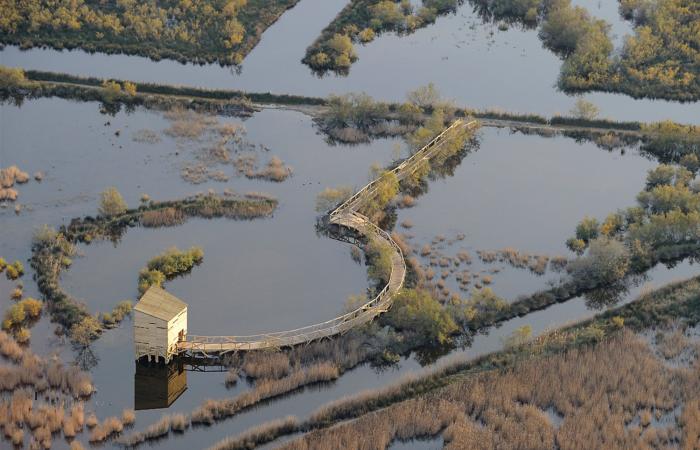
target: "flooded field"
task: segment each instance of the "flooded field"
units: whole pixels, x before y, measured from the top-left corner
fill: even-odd
[[[328,75],[318,79],[301,61],[305,50],[346,3],[341,0],[303,0],[266,31],[260,43],[243,62],[240,74],[229,67],[188,65],[166,60],[155,62],[143,57],[119,55],[89,54],[82,51],[60,51],[40,49],[21,51],[13,46],[0,51],[0,64],[83,75],[183,85],[317,96],[363,91],[382,100],[403,100],[406,92],[431,82],[440,88],[445,97],[453,99],[460,105],[475,108],[498,108],[507,111],[550,115],[568,113],[577,98],[560,93],[555,86],[562,60],[542,46],[535,30],[523,30],[514,26],[503,32],[496,24],[483,23],[469,2],[465,2],[455,14],[439,17],[436,23],[407,36],[384,34],[369,44],[357,46],[359,60],[353,65],[348,76]],[[600,107],[601,116],[621,120],[655,121],[668,119],[686,123],[698,123],[700,108],[696,102],[683,104],[658,100],[635,100],[619,94],[592,93],[583,96]],[[616,46],[621,45],[621,36],[631,29],[619,16],[614,2],[600,3],[586,1],[574,3],[591,8],[592,14],[613,24],[612,33],[617,35]],[[278,67],[285,67],[281,77]]]
[[[188,333],[213,336],[247,335],[292,329],[328,320],[348,310],[348,297],[373,292],[366,259],[349,243],[332,239],[318,229],[317,195],[329,187],[347,186],[353,192],[371,180],[371,167],[386,167],[409,154],[402,138],[380,138],[354,145],[331,143],[311,116],[290,108],[269,106],[246,119],[135,107],[107,115],[99,103],[46,98],[0,104],[0,168],[15,165],[32,176],[26,184],[17,184],[18,200],[0,203],[0,255],[8,261],[21,260],[27,273],[17,282],[0,275],[0,307],[4,312],[14,304],[10,294],[21,284],[24,296],[42,298],[31,266],[32,238],[40,225],[67,226],[72,219],[97,216],[101,191],[114,185],[130,207],[214,192],[229,197],[248,194],[273,196],[280,204],[270,217],[242,220],[192,218],[182,225],[158,228],[130,227],[118,241],[97,240],[77,245],[77,254],[60,274],[60,287],[85,304],[91,315],[110,310],[119,300],[137,300],[139,272],[150,259],[170,248],[202,247],[204,262],[164,284],[165,289],[188,303]],[[603,220],[608,214],[634,205],[657,161],[634,146],[608,151],[590,142],[560,135],[544,136],[482,126],[451,175],[429,178],[426,192],[415,197],[415,206],[396,209],[395,231],[435,282],[453,298],[468,298],[475,289],[488,288],[510,303],[554,286],[566,277],[565,260],[577,257],[565,244],[585,216]],[[403,100],[406,92],[431,82],[460,106],[552,115],[569,111],[577,98],[560,93],[555,86],[562,61],[542,46],[536,31],[482,22],[470,2],[411,35],[383,34],[370,44],[357,46],[359,59],[345,76],[316,76],[301,61],[306,48],[345,5],[345,0],[302,0],[268,29],[238,71],[216,65],[195,65],[130,56],[43,49],[21,50],[10,45],[0,50],[0,65],[179,85],[317,96],[364,91],[379,100]],[[657,264],[606,301],[582,295],[472,333],[464,330],[454,347],[391,354],[381,363],[361,361],[330,381],[315,383],[256,404],[231,418],[148,442],[143,447],[180,450],[210,447],[222,439],[289,414],[304,419],[325,403],[370,389],[387,386],[418,371],[459,358],[470,359],[503,349],[510,335],[528,325],[533,337],[626,303],[651,290],[698,274],[695,263],[683,260],[674,265]],[[137,366],[134,361],[134,322],[130,316],[84,349],[72,344],[45,313],[31,329],[30,348],[39,355],[54,356],[91,372],[96,390],[85,407],[102,419],[136,408],[136,425],[123,434],[147,428],[166,414],[189,414],[209,399],[231,398],[254,389],[257,382],[245,375],[233,385],[225,385],[227,367],[190,360],[163,368]],[[700,104],[632,99],[623,95],[595,93],[582,96],[600,108],[601,116],[621,120],[671,120],[700,124]],[[618,16],[617,2],[573,1],[609,22],[618,50],[632,27]],[[392,443],[395,450],[442,448],[442,438]],[[507,262],[505,253],[526,258],[519,268]],[[395,331],[388,326],[375,330],[378,340]],[[69,448],[69,444],[57,434],[53,448]],[[102,448],[125,448],[109,439]],[[77,438],[88,448],[88,432]],[[260,448],[274,448],[290,436]],[[274,166],[277,178],[263,171]]]
[[[326,186],[343,184],[358,186],[365,182],[371,163],[388,164],[395,155],[394,140],[378,140],[365,146],[329,146],[315,130],[309,117],[294,111],[266,110],[244,121],[246,140],[286,161],[295,170],[289,179],[279,184],[236,176],[232,167],[223,166],[231,175],[231,180],[193,185],[180,178],[181,167],[191,161],[205,142],[182,142],[163,133],[171,125],[161,114],[142,110],[109,117],[96,114],[96,105],[55,100],[29,101],[21,107],[2,106],[3,157],[31,171],[44,170],[46,179],[22,186],[20,201],[26,209],[17,216],[8,208],[2,212],[3,230],[2,253],[9,258],[27,259],[32,230],[40,223],[58,225],[78,216],[95,214],[97,191],[110,184],[118,187],[130,204],[137,204],[143,192],[155,199],[169,199],[208,189],[268,192],[280,198],[280,207],[272,218],[243,222],[197,219],[171,229],[130,229],[119,243],[101,242],[80,246],[80,255],[61,279],[64,287],[94,311],[105,310],[119,300],[136,297],[136,274],[149,258],[171,246],[203,246],[205,262],[187,275],[167,283],[167,288],[190,303],[190,332],[213,334],[246,334],[297,327],[329,318],[342,311],[347,295],[361,293],[367,285],[364,266],[351,261],[349,245],[315,234],[315,195]],[[399,211],[399,221],[413,221],[412,235],[417,247],[439,235],[466,235],[452,246],[465,249],[473,254],[472,272],[489,270],[492,265],[480,264],[475,251],[513,247],[531,253],[568,254],[564,244],[583,215],[599,217],[632,204],[654,162],[641,156],[634,150],[610,152],[563,137],[526,136],[488,128],[478,134],[478,148],[467,155],[452,176],[433,181],[414,207]],[[72,352],[64,338],[52,337],[52,326],[45,318],[34,329],[33,347],[42,355],[55,351],[91,369],[98,391],[89,405],[102,417],[139,404],[139,392],[159,378],[134,374],[131,321],[107,333],[93,345],[90,354]],[[360,366],[329,385],[310,388],[242,414],[213,427],[195,428],[181,437],[171,437],[153,446],[181,449],[210,445],[226,436],[262,422],[289,414],[305,416],[327,401],[374,386],[382,386],[421,366],[411,357],[386,371]],[[504,323],[497,328],[475,336],[461,352],[471,357],[500,349],[506,337],[521,325],[531,325],[535,334],[595,314],[584,299],[577,299]],[[167,411],[187,413],[207,398],[232,396],[245,390],[245,382],[226,390],[221,373],[186,372],[182,375],[187,388]],[[537,276],[524,269],[506,268],[493,275],[493,291],[509,299],[544,288],[556,275]],[[672,269],[657,267],[620,300],[630,301],[642,290],[694,274],[694,266],[684,263]],[[137,411],[138,429],[157,420],[162,410]],[[161,136],[155,143],[135,142],[133,134],[146,128]],[[424,448],[427,442],[404,443],[407,448]],[[3,294],[13,285],[0,278]],[[47,124],[36,134],[31,123]],[[36,291],[25,275],[28,294]],[[220,118],[220,122],[241,124],[239,120]]]

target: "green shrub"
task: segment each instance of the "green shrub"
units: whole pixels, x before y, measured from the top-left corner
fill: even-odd
[[[188,272],[196,265],[200,264],[203,260],[204,254],[203,250],[199,247],[192,247],[186,251],[181,251],[174,246],[161,254],[151,259],[147,264],[146,268],[142,269],[139,274],[138,290],[142,295],[151,286],[161,286],[165,281]]]
[[[165,275],[161,272],[157,270],[142,269],[139,274],[138,288],[139,294],[143,294],[152,286],[156,286],[161,287],[166,279]]]
[[[459,330],[453,319],[434,297],[424,290],[404,289],[395,296],[392,308],[386,315],[387,322],[396,329],[406,331],[411,335],[418,345],[435,345],[447,343],[455,332]]]
[[[575,281],[580,284],[585,285],[610,285],[622,279],[627,273],[630,266],[630,253],[626,246],[620,241],[603,236],[591,240],[589,245],[587,254],[572,261],[568,264],[567,268]]]
[[[99,212],[102,216],[109,217],[123,214],[127,209],[127,205],[120,193],[115,187],[111,187],[100,193],[100,201]]]
[[[368,276],[375,284],[379,285],[389,281],[392,270],[392,256],[394,251],[392,247],[382,239],[375,238],[370,240],[365,248],[365,252],[368,262]]]
[[[599,224],[596,218],[588,217],[586,216],[576,227],[576,239],[584,241],[586,244],[597,237],[599,233]]]

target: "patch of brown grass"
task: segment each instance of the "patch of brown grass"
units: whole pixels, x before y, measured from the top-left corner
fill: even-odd
[[[186,220],[185,214],[181,211],[172,207],[146,211],[141,215],[140,222],[142,226],[151,228],[175,226],[183,224]]]
[[[292,369],[289,358],[285,353],[277,352],[266,352],[250,352],[245,355],[242,369],[248,377],[255,379],[278,379],[288,375]]]
[[[489,371],[456,380],[446,386],[334,426],[309,433],[280,447],[289,450],[324,448],[369,448],[384,449],[397,440],[443,436],[446,449],[537,448],[559,448],[566,450],[597,448],[668,448],[680,443],[682,448],[696,448],[700,432],[700,381],[697,376],[697,368],[670,368],[657,358],[643,340],[628,332],[593,347],[574,349],[562,354],[525,359],[506,371]],[[344,411],[354,410],[410,388],[409,379],[390,387],[357,395],[326,406],[312,415],[306,426],[325,423],[331,417],[344,417]],[[658,415],[673,412],[678,406],[683,409],[675,424],[653,424],[652,411]],[[555,427],[546,413],[550,409],[562,418],[559,427]],[[638,416],[640,427],[628,426]]]

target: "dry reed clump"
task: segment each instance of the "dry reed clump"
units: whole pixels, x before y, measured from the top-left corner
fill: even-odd
[[[466,264],[470,264],[472,263],[472,259],[470,254],[466,250],[462,250],[462,251],[457,252],[456,256],[458,260],[462,263]]]
[[[187,182],[194,184],[199,184],[203,183],[209,179],[209,169],[203,164],[186,164],[181,170],[180,174],[182,179]]]
[[[94,413],[90,413],[86,419],[85,423],[87,427],[92,429],[92,428],[96,427],[99,422],[96,415]]]
[[[117,441],[122,445],[129,447],[134,447],[148,441],[159,439],[165,437],[170,432],[172,420],[172,415],[163,415],[159,421],[151,425],[141,432],[132,433],[131,435],[122,437]]]
[[[183,414],[175,414],[171,416],[170,425],[170,429],[174,432],[179,433],[183,433],[189,426],[189,421],[187,417]]]
[[[130,426],[134,424],[135,422],[136,417],[135,412],[133,409],[124,409],[121,416],[121,420],[123,425],[126,426]]]
[[[252,352],[246,353],[242,367],[243,370],[248,377],[255,379],[278,379],[288,375],[292,369],[288,355],[281,352],[271,352],[263,351],[261,352]]]
[[[410,256],[413,251],[410,245],[406,243],[403,235],[399,233],[391,232],[391,237],[395,242],[401,250],[404,256],[405,257]]]
[[[484,263],[493,263],[497,261],[498,259],[498,253],[494,251],[479,250],[478,249],[477,254],[480,260]]]
[[[153,228],[175,226],[183,224],[186,220],[185,214],[181,211],[172,207],[167,207],[167,208],[145,211],[140,218],[140,224],[145,227]]]
[[[286,418],[268,422],[253,428],[237,436],[226,438],[208,449],[211,450],[244,450],[251,449],[273,440],[279,436],[293,432],[299,427],[299,422],[297,418],[293,416],[287,416]]]
[[[595,448],[666,448],[671,447],[696,448],[700,431],[700,382],[697,376],[698,366],[689,369],[668,367],[655,357],[648,345],[629,331],[591,348],[580,348],[552,356],[528,358],[505,371],[490,371],[459,379],[444,387],[329,428],[313,432],[283,446],[284,449],[333,448],[387,448],[393,441],[442,435],[447,449],[532,448],[560,448],[564,450]],[[304,426],[308,428],[342,418],[352,417],[352,412],[361,411],[394,396],[400,397],[412,389],[409,381],[336,402],[318,410]],[[678,407],[683,408],[674,423],[653,423],[652,412],[658,417],[671,413]],[[556,428],[546,412],[551,410],[561,418],[561,424]],[[637,417],[641,426],[632,425]]]
[[[410,208],[414,206],[415,206],[416,202],[415,198],[410,195],[406,194],[402,195],[397,201],[397,206],[400,208]]]
[[[89,438],[90,442],[102,442],[113,436],[122,432],[124,427],[120,419],[116,417],[110,417],[106,419],[101,423],[97,425],[93,428]]]
[[[568,259],[566,257],[562,256],[553,256],[550,260],[550,269],[556,272],[561,272],[565,270],[568,263]]]
[[[180,139],[187,139],[192,140],[199,139],[207,131],[212,129],[218,122],[216,118],[190,110],[176,108],[168,111],[163,116],[171,122],[171,126],[163,132],[169,136]]]
[[[0,188],[0,201],[15,201],[18,197],[18,191],[12,188]]]
[[[28,173],[20,170],[17,166],[13,165],[8,167],[4,169],[0,169],[0,188],[12,188],[15,183],[22,184],[28,182],[30,177]]]
[[[321,362],[305,368],[296,370],[286,377],[278,379],[261,379],[252,390],[245,392],[234,398],[221,400],[207,400],[199,407],[194,410],[191,415],[192,424],[212,424],[216,421],[235,415],[261,401],[270,399],[293,391],[309,384],[332,381],[339,377],[340,371],[336,365],[326,362]]]
[[[264,169],[256,170],[253,168],[248,168],[245,172],[245,177],[253,179],[257,178],[277,182],[282,182],[292,175],[293,169],[290,167],[285,165],[283,161],[277,157],[272,157]]]
[[[161,141],[161,137],[155,131],[147,129],[142,129],[137,131],[132,134],[132,140],[135,142],[153,144],[155,144]]]
[[[233,165],[239,175],[243,175],[254,172],[256,168],[257,164],[257,155],[254,153],[245,153],[237,156],[235,160],[233,161]]]
[[[237,384],[239,377],[238,370],[237,368],[233,368],[228,370],[226,375],[225,378],[225,384],[227,388],[233,387]]]
[[[404,228],[406,229],[410,229],[413,228],[414,224],[410,219],[406,219],[402,221],[400,225]]]
[[[70,450],[84,450],[83,444],[78,441],[75,440],[71,442],[70,446]]]

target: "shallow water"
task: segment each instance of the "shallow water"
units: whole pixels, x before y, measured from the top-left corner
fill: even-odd
[[[383,100],[402,100],[406,92],[431,82],[435,83],[444,95],[461,105],[477,108],[497,108],[518,112],[531,112],[549,115],[569,112],[576,99],[557,91],[555,87],[561,61],[542,46],[535,31],[512,28],[501,32],[495,24],[484,24],[472,10],[472,6],[467,2],[459,8],[456,14],[440,17],[435,24],[403,37],[388,33],[365,46],[356,46],[359,59],[352,67],[348,77],[329,75],[319,78],[300,62],[306,49],[345,4],[345,0],[303,0],[264,33],[260,43],[243,62],[240,75],[230,68],[217,65],[185,65],[172,61],[155,62],[146,58],[121,55],[90,54],[80,51],[61,52],[44,49],[21,51],[13,46],[0,51],[0,64],[86,75],[195,86],[318,96],[363,91]],[[697,123],[700,116],[700,104],[633,99],[618,94],[592,93],[584,96],[600,108],[601,116],[622,120],[656,121],[665,119]],[[613,33],[620,36],[629,32],[629,25],[621,21],[615,7],[592,0],[580,0],[580,4],[589,8],[592,14],[605,19],[613,25]],[[616,45],[622,45],[618,36]]]
[[[155,199],[171,198],[207,189],[266,190],[280,197],[280,208],[272,218],[248,222],[193,220],[181,227],[160,230],[130,229],[117,248],[106,242],[80,247],[85,256],[77,259],[62,279],[68,291],[85,299],[93,310],[109,308],[115,301],[134,296],[137,271],[150,256],[173,244],[182,248],[196,244],[205,246],[205,262],[188,276],[169,282],[167,288],[191,302],[191,331],[248,332],[302,325],[334,315],[342,306],[345,294],[360,292],[367,284],[363,268],[352,262],[346,245],[314,234],[314,194],[329,184],[362,185],[371,162],[389,163],[394,142],[390,139],[353,147],[328,146],[315,131],[309,118],[297,112],[266,110],[245,121],[248,141],[267,146],[295,169],[293,178],[281,184],[235,178],[228,183],[187,184],[179,178],[179,166],[193,158],[192,146],[178,144],[166,137],[157,145],[131,141],[131,133],[140,129],[163,130],[170,124],[158,114],[142,110],[109,118],[95,114],[98,105],[55,100],[28,101],[22,108],[2,106],[2,162],[10,161],[29,171],[45,170],[45,181],[20,186],[20,201],[33,208],[17,216],[7,210],[2,213],[3,229],[2,254],[9,258],[27,258],[32,227],[40,223],[56,224],[96,211],[96,194],[107,185],[116,185],[130,204],[136,204],[141,193],[148,192]],[[480,135],[480,150],[467,155],[452,177],[430,183],[429,193],[419,199],[418,206],[399,214],[414,219],[417,238],[466,231],[465,245],[496,249],[510,244],[529,251],[563,252],[563,241],[584,213],[601,217],[614,208],[630,205],[652,163],[633,152],[611,154],[588,144],[578,144],[569,138],[513,135],[504,130],[484,129]],[[421,366],[411,357],[394,368],[380,372],[366,366],[356,368],[329,385],[311,388],[259,406],[213,427],[192,429],[179,438],[173,436],[152,445],[170,449],[201,448],[263,422],[291,414],[304,418],[323,403],[370,388],[384,386]],[[93,345],[92,372],[98,391],[88,405],[103,418],[134,406],[134,370],[130,319],[107,333]],[[519,326],[530,324],[535,333],[595,314],[582,298],[510,321],[475,337],[467,349],[457,352],[472,357],[500,349],[505,338]],[[245,381],[227,391],[222,373],[187,372],[187,389],[166,412],[189,412],[207,398],[233,396],[247,388]],[[56,350],[67,360],[89,363],[87,355],[75,355],[62,339],[51,336],[53,326],[43,319],[33,330],[33,348],[43,355]],[[520,270],[497,280],[493,288],[504,295],[528,293],[540,287],[543,280]],[[656,285],[694,273],[694,267],[683,263],[671,271],[660,267],[651,271],[650,282]],[[167,410],[138,411],[136,429],[143,429]],[[263,282],[270,272],[294,274],[271,283]],[[640,285],[626,296],[627,301],[644,287]],[[28,293],[36,289],[25,275]],[[3,293],[13,285],[0,280]],[[45,124],[39,134],[31,123]],[[553,185],[564,186],[561,190],[544,189]],[[508,208],[492,208],[504,201]],[[461,201],[455,209],[453,198]]]
[[[441,233],[448,240],[463,232],[465,239],[448,246],[446,242],[438,245],[443,253],[453,256],[460,250],[467,250],[473,261],[471,265],[461,265],[456,271],[467,270],[473,274],[484,271],[494,277],[493,291],[509,300],[545,288],[547,281],[559,279],[559,275],[550,271],[544,276],[537,276],[524,269],[515,269],[503,263],[483,264],[476,255],[478,250],[498,250],[510,247],[525,253],[575,257],[565,246],[566,239],[574,235],[576,224],[586,215],[603,221],[609,213],[635,205],[635,196],[643,189],[647,170],[657,166],[655,162],[643,157],[635,150],[607,152],[590,143],[577,143],[569,138],[514,134],[502,129],[485,128],[480,131],[480,149],[468,156],[456,170],[454,176],[431,182],[428,193],[418,198],[416,207],[400,210],[398,222],[408,220],[415,225],[405,232],[415,236],[411,241],[418,250]],[[452,275],[448,284],[453,291],[460,292]],[[490,274],[491,269],[499,269],[500,273]],[[438,278],[442,268],[435,267]]]
[[[74,217],[96,214],[97,193],[114,184],[133,207],[144,192],[159,201],[208,190],[267,191],[278,197],[281,205],[272,218],[248,222],[192,220],[182,227],[156,230],[130,229],[116,247],[104,242],[81,247],[82,254],[61,279],[68,291],[86,301],[92,311],[107,310],[118,300],[135,297],[137,272],[149,258],[170,246],[203,245],[205,261],[190,274],[167,283],[167,288],[190,303],[190,332],[206,334],[241,334],[297,327],[337,315],[347,295],[360,293],[368,286],[363,267],[352,262],[348,245],[315,234],[314,196],[327,185],[363,185],[371,162],[391,162],[394,139],[351,147],[327,145],[306,116],[292,111],[266,110],[245,121],[248,141],[271,148],[260,156],[277,155],[294,168],[294,176],[282,184],[233,177],[227,184],[210,181],[194,186],[180,180],[181,166],[194,160],[202,142],[179,143],[165,136],[157,145],[132,141],[133,133],[143,128],[162,132],[170,123],[158,114],[140,109],[110,117],[99,115],[97,104],[45,99],[26,102],[21,108],[0,105],[0,166],[16,164],[28,172],[45,171],[46,179],[19,187],[22,214],[0,208],[0,256],[27,261],[33,228],[41,224],[61,225]],[[459,104],[547,114],[569,111],[575,100],[553,88],[561,62],[541,46],[535,32],[512,28],[505,33],[475,17],[469,5],[408,37],[385,35],[358,50],[360,58],[347,77],[315,78],[300,61],[305,49],[346,2],[339,0],[303,0],[267,31],[238,74],[218,66],[197,66],[133,57],[35,49],[24,53],[11,46],[0,51],[0,64],[99,76],[201,86],[314,95],[360,91],[388,100],[401,100],[406,91],[432,81]],[[412,219],[416,243],[426,243],[438,234],[466,233],[466,239],[449,247],[452,254],[464,246],[473,256],[472,271],[492,268],[478,263],[476,249],[495,250],[510,246],[533,253],[567,254],[564,242],[584,214],[602,219],[609,212],[632,205],[648,169],[656,165],[633,151],[612,153],[563,137],[547,138],[510,134],[507,130],[483,129],[480,136],[480,149],[466,157],[452,178],[431,182],[429,192],[418,199],[417,207],[399,212],[399,220]],[[154,447],[173,449],[201,448],[263,422],[292,414],[303,418],[325,402],[392,382],[421,366],[413,357],[382,373],[366,366],[356,368],[329,385],[311,388],[265,404],[209,428],[200,428],[154,443]],[[40,354],[59,353],[65,360],[89,363],[98,391],[88,405],[103,418],[135,405],[131,320],[106,333],[92,348],[95,360],[76,354],[63,339],[53,335],[54,326],[45,318],[33,328],[32,348]],[[534,334],[596,314],[583,297],[508,321],[473,338],[469,347],[452,353],[472,358],[502,348],[504,339],[520,326],[531,325]],[[603,116],[650,121],[665,118],[698,123],[700,105],[635,100],[620,95],[594,94],[585,96],[600,107]],[[187,372],[187,389],[169,409],[138,411],[136,428],[141,430],[165,413],[189,412],[207,398],[234,396],[248,388],[244,380],[227,391],[222,373]],[[558,275],[535,276],[524,270],[506,268],[494,277],[493,291],[509,299],[536,291]],[[672,269],[659,266],[620,300],[628,302],[641,292],[697,273],[695,266],[684,262]],[[611,22],[618,48],[630,25],[617,17],[613,1],[577,0],[594,14]],[[6,309],[13,284],[0,276],[0,308]],[[440,441],[397,443],[391,448],[435,448]],[[27,263],[25,294],[37,295]],[[238,119],[220,118],[221,122],[241,123]]]

